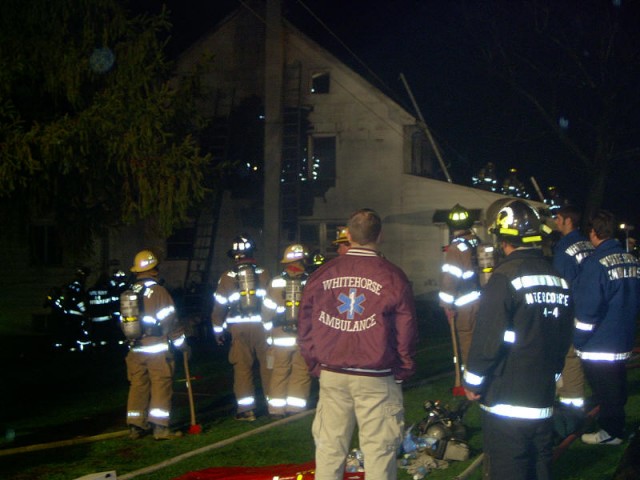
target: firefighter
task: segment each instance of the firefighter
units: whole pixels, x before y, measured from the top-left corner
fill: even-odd
[[[87,314],[87,294],[85,288],[86,280],[91,270],[85,267],[77,267],[73,281],[63,287],[53,290],[47,297],[45,305],[51,307],[55,324],[54,331],[54,347],[72,352],[87,350],[91,344],[90,333],[91,322]]]
[[[445,256],[442,268],[439,293],[440,305],[444,310],[454,336],[454,362],[457,372],[463,369],[466,362],[474,328],[480,295],[480,285],[477,250],[480,243],[479,239],[472,229],[473,221],[468,210],[457,203],[449,213],[447,220],[452,238],[451,242],[445,249]]]
[[[497,190],[497,179],[495,173],[495,167],[493,162],[489,162],[482,168],[481,168],[477,176],[474,176],[472,179],[474,187],[489,191],[496,192]]]
[[[502,194],[504,195],[523,198],[529,198],[529,194],[527,192],[523,182],[517,177],[517,168],[509,168],[509,175],[504,181],[502,187]]]
[[[149,250],[141,250],[135,257],[131,272],[135,273],[135,281],[131,289],[122,293],[121,300],[122,328],[130,346],[126,359],[127,374],[130,385],[127,406],[127,423],[130,429],[130,439],[138,439],[151,432],[156,440],[166,440],[181,436],[181,432],[171,432],[169,428],[175,364],[172,346],[188,354],[188,347],[183,330],[179,324],[174,302],[169,292],[158,283],[158,268],[159,262],[155,254]]]
[[[347,226],[338,226],[336,233],[336,239],[332,243],[337,251],[338,255],[343,255],[347,252],[350,247],[349,241],[347,237]]]
[[[482,424],[485,478],[517,480],[551,478],[551,469],[553,438],[553,410],[556,378],[561,373],[572,335],[573,323],[569,285],[557,273],[543,255],[541,245],[544,226],[537,212],[524,201],[515,199],[502,207],[492,222],[491,232],[497,236],[505,256],[497,265],[483,291],[463,380],[467,399],[479,401],[482,412]]]
[[[214,296],[214,306],[211,317],[215,339],[218,345],[223,345],[226,331],[231,335],[231,344],[229,352],[229,362],[233,365],[234,377],[234,392],[237,404],[236,420],[256,421],[256,390],[254,382],[253,366],[256,361],[259,363],[261,382],[264,394],[267,398],[270,372],[266,364],[266,354],[267,348],[265,327],[262,322],[261,309],[263,299],[270,281],[269,273],[263,268],[257,265],[254,257],[255,245],[247,235],[240,235],[233,240],[232,246],[227,255],[234,260],[235,266],[221,275]]]
[[[326,262],[326,257],[321,253],[319,249],[311,253],[308,257],[306,265],[306,270],[308,274],[312,273],[320,267]]]
[[[88,303],[87,312],[92,325],[91,330],[92,345],[95,347],[105,347],[109,342],[111,334],[111,322],[113,319],[111,314],[112,306],[112,300],[109,291],[109,279],[106,273],[103,273],[92,287],[87,291]]]
[[[573,206],[565,205],[555,211],[555,221],[558,231],[562,236],[559,241],[555,244],[553,252],[553,265],[556,270],[568,283],[572,287],[578,275],[580,266],[585,259],[594,252],[594,247],[579,230],[581,222],[581,213],[579,209]],[[562,375],[557,384],[557,390],[560,406],[555,415],[558,430],[561,436],[566,436],[578,428],[584,417],[584,374],[580,360],[575,353],[575,349],[571,346],[567,354]]]
[[[270,381],[268,405],[269,414],[275,418],[282,418],[287,415],[297,413],[306,409],[310,389],[311,379],[305,362],[300,353],[297,343],[297,321],[301,297],[308,275],[305,269],[305,263],[308,253],[301,244],[292,244],[285,249],[281,263],[284,269],[282,274],[273,278],[263,302],[263,318],[267,324],[271,323],[267,340],[269,347],[268,357],[272,372]]]

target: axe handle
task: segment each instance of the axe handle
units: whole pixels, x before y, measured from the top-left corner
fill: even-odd
[[[454,387],[460,387],[461,385],[460,360],[458,344],[456,331],[455,327],[456,313],[450,310],[446,312],[451,332],[453,352],[454,357],[455,379]]]
[[[191,376],[189,370],[188,360],[187,355],[183,352],[184,370],[185,370],[186,382],[188,393],[191,421],[191,425],[196,425],[195,412],[194,402],[192,389],[191,384]]]

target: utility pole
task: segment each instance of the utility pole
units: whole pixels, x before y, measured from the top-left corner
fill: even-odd
[[[400,73],[400,77],[406,89],[420,120],[420,126],[425,133],[433,149],[442,170],[445,175],[448,182],[452,184],[452,180],[444,162],[439,149],[429,129],[415,100],[411,90],[409,86],[403,73]]]
[[[280,177],[283,136],[283,82],[284,58],[284,45],[282,15],[282,0],[266,0],[265,56],[265,125],[264,148],[264,214],[263,235],[264,263],[272,273],[276,271],[280,242],[281,223],[280,214]]]

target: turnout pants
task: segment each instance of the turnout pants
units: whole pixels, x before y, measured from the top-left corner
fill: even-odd
[[[346,458],[350,449],[352,435],[357,421],[359,432],[359,445],[364,457],[364,466],[367,480],[395,480],[397,476],[396,453],[402,441],[404,426],[403,396],[401,385],[395,383],[393,376],[373,377],[344,374],[323,370],[320,376],[320,386],[319,401],[312,427],[312,431],[315,442],[316,480],[343,480]]]
[[[233,365],[234,377],[234,392],[237,403],[237,412],[240,413],[256,409],[254,376],[253,372],[254,362],[258,362],[260,370],[261,382],[264,395],[268,396],[270,372],[267,368],[266,359],[267,344],[264,327],[261,322],[239,324],[232,324],[229,329],[232,339],[228,360]]]
[[[307,366],[299,351],[299,347],[281,347],[275,346],[270,348],[270,354],[273,358],[273,367],[271,374],[269,393],[270,400],[277,400],[278,406],[270,401],[269,406],[269,414],[280,415],[299,412],[306,409],[306,403],[309,396],[311,381]]]
[[[170,352],[146,353],[130,351],[126,357],[127,373],[130,384],[127,406],[127,424],[136,426],[145,429],[149,429],[149,422],[161,426],[169,426],[175,364],[173,356]]]

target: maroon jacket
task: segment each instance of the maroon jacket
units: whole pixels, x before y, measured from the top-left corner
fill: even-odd
[[[417,338],[417,324],[413,294],[408,279],[402,270],[372,250],[352,247],[347,253],[328,262],[311,275],[304,289],[298,323],[298,344],[311,373],[316,376],[324,369],[357,375],[384,376],[393,374],[396,380],[405,380],[415,372],[415,353]]]

